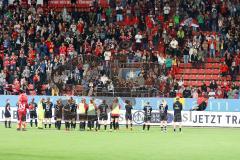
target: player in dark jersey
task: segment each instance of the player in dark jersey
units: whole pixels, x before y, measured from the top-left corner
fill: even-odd
[[[148,101],[147,103],[144,107],[143,112],[144,110],[144,120],[143,129],[144,131],[147,124],[147,128],[149,131],[150,127],[150,124],[152,112],[152,108],[149,103]]]
[[[99,116],[98,130],[100,130],[101,124],[105,125],[104,126],[104,130],[108,129],[107,128],[108,112],[107,114],[108,106],[106,103],[106,100],[103,100],[101,105],[98,106]]]
[[[168,107],[167,103],[165,99],[162,99],[162,102],[159,107],[160,117],[161,129],[162,133],[163,131],[166,132],[167,130],[167,115]]]
[[[54,113],[56,120],[56,127],[59,131],[61,129],[61,125],[62,115],[62,111],[63,109],[62,100],[61,99],[57,100],[57,103],[55,104],[55,108],[54,112],[56,113]]]
[[[127,130],[130,122],[131,131],[132,129],[132,110],[133,108],[131,102],[128,100],[126,100],[125,103],[126,103],[125,108],[126,112],[125,113],[126,125]]]
[[[70,108],[71,104],[71,98],[70,100],[69,98],[67,103],[63,108],[63,112],[65,124],[65,128],[67,132],[68,131],[70,130],[70,126],[71,114],[71,106]]]
[[[94,129],[94,124],[96,121],[96,126],[95,130],[97,131],[98,126],[97,115],[97,108],[95,104],[94,99],[91,99],[87,109],[87,113],[88,125],[88,130],[92,130],[93,127]]]
[[[5,114],[4,112],[5,120],[5,128],[11,128],[11,110],[10,103],[9,99],[7,99],[5,107]]]
[[[180,103],[180,98],[178,97],[177,96],[176,101],[173,105],[174,115],[174,125],[173,123],[174,127],[174,132],[176,132],[176,124],[177,122],[179,126],[179,130],[180,132],[182,131],[181,124],[182,120],[181,113],[182,109],[183,109],[181,101]]]
[[[76,127],[77,113],[77,106],[74,99],[72,97],[70,98],[71,102],[70,108],[71,112],[71,129],[75,129]]]
[[[34,102],[34,98],[32,98],[32,100],[29,105],[30,120],[30,125],[32,128],[33,124],[33,119],[35,122],[35,127],[39,126],[38,125],[37,118],[37,110],[36,112],[37,108],[37,104]]]
[[[50,129],[51,127],[51,125],[52,111],[53,104],[50,100],[50,98],[47,98],[47,102],[46,100],[44,107],[44,111],[45,113],[44,114],[45,122],[44,126],[45,124],[45,128],[46,128],[48,123],[49,127]]]

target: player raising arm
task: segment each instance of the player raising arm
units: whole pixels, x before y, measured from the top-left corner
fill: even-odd
[[[150,125],[152,112],[152,108],[149,103],[148,101],[147,103],[144,107],[143,112],[144,110],[144,120],[143,129],[144,131],[147,124],[147,129],[150,130]]]
[[[167,131],[166,126],[167,128],[167,115],[168,107],[167,103],[165,99],[162,99],[162,102],[159,107],[160,117],[161,128],[161,132],[164,132],[162,131],[166,132]]]
[[[173,105],[174,115],[174,125],[173,123],[174,127],[174,132],[176,132],[176,123],[178,123],[179,129],[180,133],[182,129],[181,130],[182,125],[181,127],[182,118],[181,114],[182,108],[182,103],[180,102],[180,98],[178,97],[177,96],[176,101]]]

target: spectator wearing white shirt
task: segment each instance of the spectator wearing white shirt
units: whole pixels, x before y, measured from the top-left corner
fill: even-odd
[[[135,40],[136,50],[141,50],[141,45],[143,36],[142,35],[139,31],[135,36]]]
[[[111,59],[111,51],[110,50],[106,50],[104,53],[104,57],[106,66],[107,68],[109,66],[109,62]]]
[[[214,99],[216,95],[215,91],[214,91],[212,88],[208,94],[209,98],[210,99]]]

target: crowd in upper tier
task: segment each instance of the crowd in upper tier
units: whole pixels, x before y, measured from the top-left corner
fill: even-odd
[[[101,94],[105,96],[123,93],[119,96],[174,96],[178,94],[186,97],[196,97],[201,94],[219,98],[238,98],[239,86],[226,80],[221,85],[214,82],[210,85],[197,88],[190,86],[184,86],[184,82],[175,78],[180,63],[191,63],[196,67],[204,63],[205,59],[209,57],[216,59],[223,58],[223,64],[221,68],[222,76],[231,75],[238,75],[239,71],[240,45],[240,0],[234,0],[131,0],[109,0],[109,7],[103,8],[95,1],[88,12],[78,12],[74,6],[70,10],[64,7],[61,12],[57,12],[54,8],[33,4],[27,7],[23,7],[15,0],[13,5],[3,5],[0,9],[0,90],[1,94],[17,94],[22,91],[31,94],[62,95],[66,94],[75,95],[79,89],[85,95],[92,96]],[[139,72],[127,78],[122,75],[124,68],[131,68],[131,73],[135,64],[139,65]]]

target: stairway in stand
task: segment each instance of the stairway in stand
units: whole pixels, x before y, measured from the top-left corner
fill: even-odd
[[[220,85],[225,81],[231,82],[231,78],[229,75],[226,77],[222,77],[221,74],[220,70],[222,63],[225,60],[223,59],[215,59],[207,58],[204,66],[199,68],[194,68],[191,63],[186,64],[182,63],[180,63],[178,72],[175,76],[177,81],[183,78],[184,82],[184,86],[193,86],[197,87],[201,86],[205,81],[205,83],[208,87],[212,79],[216,81],[218,85]],[[238,85],[240,85],[240,76],[238,75],[235,83]]]

